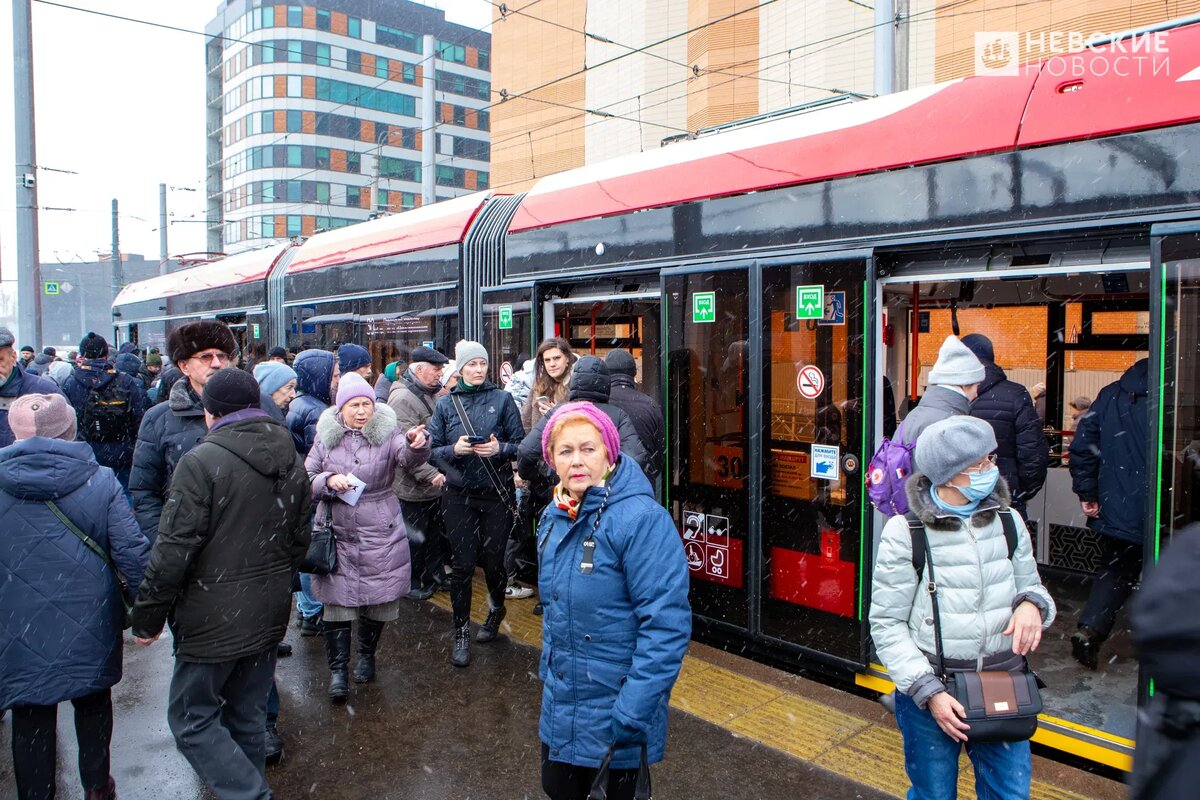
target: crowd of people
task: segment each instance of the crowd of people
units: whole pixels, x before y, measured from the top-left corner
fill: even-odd
[[[385,625],[399,618],[401,603],[449,590],[452,610],[451,664],[467,668],[472,646],[501,637],[507,599],[531,597],[544,617],[546,694],[541,727],[543,784],[550,798],[586,798],[610,748],[609,798],[633,797],[643,748],[650,764],[664,757],[667,701],[690,636],[686,563],[670,516],[655,500],[656,458],[665,448],[662,412],[633,384],[638,364],[628,352],[578,359],[564,339],[549,339],[506,389],[492,383],[490,355],[479,342],[460,341],[451,358],[425,344],[375,374],[370,351],[354,343],[291,355],[281,348],[238,363],[238,344],[226,325],[202,320],[174,329],[164,346],[169,359],[125,345],[114,352],[102,335],[88,333],[64,362],[53,351],[16,353],[10,333],[0,330],[0,404],[0,504],[21,505],[21,531],[0,547],[0,560],[18,579],[0,588],[0,602],[29,622],[0,662],[0,707],[13,710],[16,785],[21,799],[51,796],[55,779],[55,708],[64,699],[75,703],[82,785],[89,800],[117,797],[108,762],[113,725],[111,689],[121,678],[123,628],[148,647],[169,627],[175,656],[166,716],[177,747],[217,798],[270,798],[265,765],[283,754],[275,660],[291,652],[283,641],[295,599],[301,635],[324,637],[331,703],[344,703],[354,684],[374,682]],[[330,571],[304,567],[315,532],[334,541],[336,566]],[[488,613],[471,636],[471,583],[479,566],[488,586]],[[572,667],[586,657],[607,659],[614,676]],[[47,571],[87,579],[88,593],[63,589],[74,581],[47,581]],[[83,644],[62,644],[59,630],[89,632]],[[592,731],[585,740],[569,734],[582,721]],[[39,681],[49,672],[70,680]],[[39,480],[16,482],[34,469]]]
[[[113,733],[112,687],[121,679],[123,629],[149,647],[170,627],[175,659],[166,713],[177,747],[217,798],[269,798],[266,765],[283,754],[275,669],[295,602],[301,635],[324,637],[330,703],[345,703],[354,685],[375,682],[385,627],[400,618],[401,604],[450,592],[449,660],[455,668],[469,667],[472,647],[502,637],[507,601],[529,597],[543,618],[541,752],[542,787],[552,800],[584,800],[607,775],[607,798],[631,798],[665,751],[668,703],[691,633],[687,567],[676,523],[659,501],[666,438],[662,410],[636,387],[637,361],[625,350],[579,357],[561,338],[548,338],[502,389],[485,346],[464,339],[449,357],[426,343],[376,373],[369,350],[353,343],[291,355],[281,348],[239,365],[235,336],[218,321],[199,321],[174,329],[164,346],[169,360],[88,333],[65,362],[52,349],[15,351],[12,333],[0,327],[0,515],[12,524],[0,544],[0,606],[8,617],[0,647],[0,707],[12,712],[14,772],[21,800],[54,796],[56,705],[73,702],[81,779],[88,800],[117,797],[108,759]],[[1049,454],[1031,392],[1006,378],[985,336],[944,341],[923,398],[894,432],[908,456],[903,508],[882,530],[869,615],[875,645],[898,690],[892,699],[914,798],[953,797],[962,746],[989,798],[1027,797],[1032,767],[1028,741],[972,742],[964,708],[948,688],[957,672],[1024,672],[1057,608],[1038,575],[1024,508],[1045,482]],[[1140,573],[1142,525],[1146,513],[1147,369],[1143,359],[1091,403],[1079,399],[1070,468],[1082,511],[1105,542],[1104,562],[1072,641],[1074,656],[1090,669]],[[479,567],[487,587],[487,614],[472,636],[470,586]],[[310,545],[333,541],[333,568],[313,568]]]

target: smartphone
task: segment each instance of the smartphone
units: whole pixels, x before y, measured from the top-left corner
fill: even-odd
[[[467,436],[467,443],[472,446],[484,444],[488,443],[489,439],[488,437],[480,436]]]

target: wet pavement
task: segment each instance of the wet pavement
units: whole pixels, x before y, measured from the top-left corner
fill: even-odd
[[[537,732],[541,686],[537,678],[537,649],[507,636],[489,645],[474,645],[472,667],[456,670],[448,661],[451,627],[448,611],[429,604],[405,603],[399,621],[388,626],[380,650],[378,683],[352,687],[351,701],[344,707],[332,707],[324,696],[328,677],[321,638],[302,639],[293,625],[287,636],[295,655],[280,660],[276,675],[282,698],[280,729],[287,743],[283,762],[267,770],[276,798],[447,800],[512,800],[541,797]],[[872,800],[891,796],[672,708],[666,761],[652,769],[655,797],[660,800],[722,798],[793,798],[797,796]],[[146,650],[127,643],[125,680],[113,690],[116,713],[112,769],[122,800],[164,800],[168,798],[210,798],[175,747],[164,717],[172,661],[169,642],[162,640]],[[59,716],[59,798],[82,799],[74,765],[76,755],[70,705],[64,705]],[[0,729],[0,798],[14,797],[8,721]]]

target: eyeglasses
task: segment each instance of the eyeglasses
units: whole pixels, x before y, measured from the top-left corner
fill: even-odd
[[[193,355],[191,359],[210,363],[214,362],[223,365],[227,364],[231,358],[229,354],[221,352],[210,352]]]
[[[997,456],[994,454],[990,454],[982,460],[974,465],[963,470],[963,474],[978,474],[988,470],[997,464]]]

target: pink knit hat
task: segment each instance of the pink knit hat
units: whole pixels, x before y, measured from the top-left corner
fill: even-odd
[[[36,436],[41,436],[71,441],[76,439],[76,415],[74,409],[61,394],[31,394],[18,397],[9,408],[8,422],[16,440],[24,440]]]
[[[374,391],[365,379],[358,373],[353,372],[341,375],[336,398],[336,406],[339,411],[352,399],[359,397],[365,397],[374,401],[376,397]]]
[[[553,468],[554,464],[551,450],[551,441],[555,433],[565,422],[579,420],[588,422],[598,429],[611,462],[615,463],[620,453],[620,439],[617,429],[609,416],[591,402],[580,401],[567,403],[559,407],[552,413],[543,430],[541,439],[543,456],[547,464]]]

